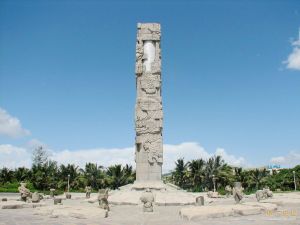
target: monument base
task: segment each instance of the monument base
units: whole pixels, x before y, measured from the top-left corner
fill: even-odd
[[[154,196],[154,204],[157,206],[165,206],[188,205],[195,205],[197,197],[202,196],[206,197],[206,193],[194,193],[185,191],[174,185],[169,183],[165,184],[162,182],[135,182],[134,184],[130,184],[120,187],[119,190],[114,190],[110,191],[109,198],[108,197],[109,204],[116,205],[138,205],[142,204],[140,198],[143,193],[144,193],[145,189],[150,188]]]
[[[166,190],[166,185],[161,181],[135,181],[131,187],[132,190],[145,190],[149,188],[149,189],[154,190]]]

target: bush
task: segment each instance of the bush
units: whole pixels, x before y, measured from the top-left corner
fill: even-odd
[[[18,188],[20,185],[20,183],[18,182],[11,182],[13,183],[6,182],[8,183],[1,184],[0,187],[0,192],[9,192],[14,193],[18,192]],[[26,187],[32,192],[36,191],[36,189],[34,188],[32,183],[28,182],[27,181],[27,185]]]

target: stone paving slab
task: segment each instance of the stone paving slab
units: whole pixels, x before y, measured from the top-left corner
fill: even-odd
[[[68,206],[62,205],[57,205],[55,206],[48,206],[43,208],[39,208],[35,210],[33,214],[35,215],[48,216],[49,218],[68,217],[72,217],[78,219],[99,218],[104,218],[106,214],[106,210],[100,208],[93,205],[89,206],[81,207],[83,206],[74,206],[66,205]]]
[[[275,204],[279,206],[283,206],[288,204],[295,205],[300,205],[300,198],[275,198],[277,199],[273,198],[271,198],[269,199],[262,200],[259,202],[266,203],[270,203]]]
[[[37,203],[26,203],[26,202],[11,200],[13,201],[1,202],[0,203],[0,209],[15,209],[28,208],[32,208],[41,207],[47,205],[43,202]]]
[[[196,220],[206,218],[217,218],[231,216],[239,216],[256,215],[266,211],[267,210],[276,210],[277,206],[273,204],[268,203],[270,204],[264,203],[263,204],[252,202],[254,203],[247,203],[231,205],[218,205],[198,206],[194,206],[182,208],[179,213],[182,218],[189,220]]]

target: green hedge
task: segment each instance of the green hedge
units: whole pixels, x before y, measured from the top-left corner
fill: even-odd
[[[8,183],[0,184],[0,192],[12,192],[10,193],[18,192],[18,188],[20,185],[20,183],[18,182],[11,182],[13,183],[6,182]],[[36,191],[33,186],[32,183],[30,183],[28,182],[26,187],[32,192]]]

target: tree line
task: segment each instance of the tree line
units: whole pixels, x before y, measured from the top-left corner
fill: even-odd
[[[83,169],[73,164],[59,165],[54,161],[49,159],[47,153],[43,147],[39,147],[33,151],[33,163],[31,168],[20,167],[13,170],[6,168],[0,169],[0,191],[16,191],[20,182],[24,181],[28,183],[28,187],[33,190],[46,191],[52,188],[66,192],[69,177],[71,191],[84,191],[85,186],[91,186],[94,191],[104,188],[116,189],[127,184],[133,183],[135,179],[135,172],[131,165],[113,165],[106,168],[100,165],[93,163],[87,163]],[[224,193],[226,185],[233,186],[234,182],[241,182],[246,192],[250,193],[267,186],[274,191],[279,189],[283,191],[287,191],[294,190],[294,185],[293,170],[296,175],[297,187],[300,187],[300,165],[290,169],[281,169],[280,172],[273,171],[273,175],[266,168],[258,169],[245,169],[237,167],[233,167],[225,163],[221,156],[213,156],[207,160],[197,159],[185,162],[183,158],[178,159],[175,163],[175,168],[171,173],[163,175],[163,180],[176,185],[183,189],[190,191],[204,191],[213,190],[215,180],[215,186],[218,192]]]
[[[294,190],[294,180],[293,171],[295,171],[297,186],[299,190],[300,180],[300,165],[295,166],[294,168],[286,169],[282,169],[279,171],[273,170],[272,172],[264,168],[246,169],[238,167],[233,167],[225,163],[221,156],[213,156],[207,160],[197,159],[186,162],[182,157],[175,162],[175,170],[163,178],[168,182],[170,182],[180,187],[189,191],[204,191],[213,190],[214,182],[217,190],[224,193],[226,185],[234,186],[234,182],[241,182],[242,185],[246,193],[250,193],[268,186],[273,191],[279,190],[284,191],[289,191]]]
[[[0,192],[2,187],[2,191],[15,191],[21,181],[27,182],[30,189],[42,191],[48,191],[51,187],[58,190],[67,191],[68,179],[69,178],[70,190],[83,191],[86,186],[91,186],[93,190],[105,188],[115,189],[121,186],[131,183],[135,180],[135,172],[130,165],[123,166],[119,164],[110,166],[107,169],[100,165],[93,163],[87,163],[83,169],[73,164],[61,165],[58,166],[57,162],[49,159],[46,151],[42,146],[33,151],[33,163],[31,168],[20,167],[14,170],[3,168],[0,171]]]

